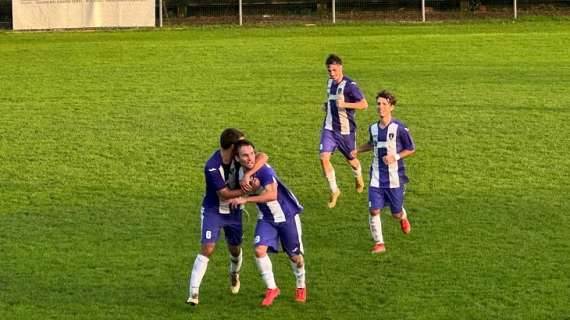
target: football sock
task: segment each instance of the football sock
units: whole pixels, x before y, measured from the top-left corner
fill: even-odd
[[[405,209],[405,208],[402,207],[402,210],[403,214],[401,218],[401,220],[403,220],[407,219],[407,213]]]
[[[338,187],[336,182],[335,171],[333,170],[331,171],[326,173],[326,178],[329,184],[330,189],[332,193],[334,193],[338,191]]]
[[[373,216],[369,214],[369,225],[373,240],[377,243],[384,243],[382,232],[382,226],[380,216],[380,214]]]
[[[265,257],[260,258],[256,258],[256,263],[261,274],[261,276],[266,285],[268,289],[273,289],[277,288],[274,277],[274,274],[272,270],[272,264],[270,259],[268,255],[263,256]]]
[[[235,257],[230,254],[230,272],[231,274],[235,273],[239,273],[241,268],[242,262],[242,255],[243,249],[242,251],[240,247],[240,254],[236,257]]]
[[[360,164],[359,165],[357,168],[358,169],[352,169],[353,175],[355,178],[361,176],[362,174],[362,172]]]
[[[208,266],[209,259],[205,256],[198,254],[195,260],[192,270],[191,276],[189,282],[189,288],[190,286],[189,292],[190,296],[195,295],[193,294],[198,294],[200,285]]]
[[[291,261],[290,261],[292,269],[293,272],[296,278],[296,287],[299,288],[305,288],[305,269],[304,264],[300,269],[295,262]]]

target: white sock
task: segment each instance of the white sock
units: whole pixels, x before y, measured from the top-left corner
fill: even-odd
[[[192,270],[191,276],[189,282],[189,295],[191,296],[199,293],[199,289],[200,285],[208,266],[209,259],[205,256],[198,254],[195,260]]]
[[[401,218],[401,220],[403,220],[407,219],[407,213],[405,209],[405,208],[402,207],[402,210],[403,214]]]
[[[380,214],[373,216],[369,214],[369,225],[373,240],[377,243],[384,243],[382,232],[382,226],[380,216]]]
[[[362,175],[362,172],[360,164],[357,168],[358,169],[352,169],[353,175],[356,178]]]
[[[336,181],[335,172],[334,170],[331,171],[326,173],[326,178],[329,184],[330,189],[332,193],[333,193],[337,192],[338,188]]]
[[[236,257],[235,257],[230,254],[230,274],[237,273],[239,273],[241,268],[242,262],[242,252],[243,252],[240,247],[240,254]]]
[[[300,268],[298,268],[296,263],[292,261],[290,261],[292,269],[293,272],[296,278],[296,287],[299,288],[305,288],[305,269],[304,265]]]
[[[272,264],[270,259],[268,255],[263,256],[265,257],[260,258],[256,258],[256,263],[261,274],[261,276],[266,285],[268,289],[273,289],[277,288],[275,281],[274,276],[272,269]]]

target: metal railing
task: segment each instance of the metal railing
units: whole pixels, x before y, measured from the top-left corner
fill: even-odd
[[[166,1],[165,10],[165,24],[193,24],[216,23],[251,24],[301,22],[312,23],[335,23],[345,21],[383,20],[388,21],[426,21],[480,19],[516,19],[520,16],[535,15],[570,15],[570,0],[324,0],[166,0],[162,1]],[[189,1],[181,11],[179,5],[174,5],[169,1]]]
[[[536,15],[546,15],[553,16],[570,15],[570,0],[156,0],[156,26],[171,25],[238,24],[236,25],[251,24],[313,23],[328,24],[349,21],[427,21],[481,19],[516,19],[521,16]],[[11,29],[11,0],[0,0],[0,28]]]

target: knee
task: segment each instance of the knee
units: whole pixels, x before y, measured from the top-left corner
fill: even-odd
[[[324,153],[320,153],[319,157],[322,163],[326,163],[326,164],[330,163],[330,153],[326,153],[326,152]]]
[[[241,247],[239,246],[229,246],[229,250],[231,255],[235,257],[238,257],[240,255],[241,251]]]
[[[265,256],[267,253],[267,248],[266,248],[262,246],[257,246],[259,247],[255,247],[255,255],[257,258],[261,258]]]
[[[376,216],[381,214],[381,213],[380,209],[370,209],[369,212],[371,216]]]
[[[356,168],[360,167],[360,163],[358,159],[356,158],[356,154],[354,154],[353,157],[354,158],[346,161],[350,164],[349,165],[354,169],[358,169]]]
[[[215,245],[209,244],[202,246],[201,254],[209,258],[213,253],[215,249]]]
[[[304,260],[302,255],[298,255],[294,256],[291,256],[290,259],[298,268],[302,268],[304,264]]]

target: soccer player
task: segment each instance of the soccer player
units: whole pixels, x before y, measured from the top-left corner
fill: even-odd
[[[400,220],[400,225],[404,234],[408,234],[411,230],[411,226],[408,220],[406,211],[403,207],[404,195],[404,184],[408,182],[403,159],[415,154],[415,145],[407,127],[400,121],[391,116],[397,102],[396,97],[388,91],[379,91],[376,97],[377,110],[379,121],[369,126],[369,142],[358,147],[358,153],[374,150],[370,171],[369,202],[369,224],[371,233],[375,243],[371,251],[373,253],[385,252],[385,248],[380,217],[381,210],[389,204],[393,218]]]
[[[356,83],[348,77],[344,75],[342,61],[337,55],[332,54],[327,57],[325,63],[329,76],[326,94],[328,100],[324,104],[323,108],[326,113],[321,134],[320,145],[320,159],[324,175],[328,182],[330,189],[330,197],[328,203],[329,208],[335,207],[337,200],[341,193],[336,182],[335,171],[330,160],[331,154],[338,148],[352,169],[355,180],[356,189],[360,194],[364,189],[364,183],[362,177],[361,166],[356,154],[356,135],[355,110],[363,110],[367,108],[368,104],[364,96]]]
[[[210,257],[214,251],[221,229],[223,229],[230,254],[230,289],[233,294],[238,294],[240,287],[239,274],[242,262],[242,255],[241,244],[243,236],[242,219],[242,211],[240,207],[231,208],[229,204],[228,199],[245,194],[246,189],[258,188],[249,181],[249,186],[241,188],[238,179],[239,164],[234,159],[234,144],[243,139],[243,133],[236,129],[230,128],[223,131],[220,138],[220,149],[213,154],[206,163],[204,171],[206,183],[206,190],[201,209],[201,251],[195,259],[189,281],[189,296],[186,302],[196,306],[199,302],[199,288],[206,271]],[[254,166],[250,174],[254,173],[267,162],[267,155],[260,153],[257,158],[258,162]],[[243,180],[251,181],[247,178]]]
[[[280,243],[290,259],[292,269],[296,279],[295,301],[302,303],[306,301],[305,269],[304,264],[301,222],[299,216],[303,208],[293,194],[279,179],[272,168],[267,164],[252,176],[259,181],[259,188],[254,195],[238,197],[230,200],[231,206],[239,206],[249,202],[257,204],[259,214],[256,226],[254,241],[256,260],[261,276],[267,287],[266,293],[261,306],[270,306],[280,294],[280,290],[277,286],[274,277],[271,260],[267,254],[269,252],[279,252]],[[243,140],[236,143],[236,149],[243,172],[251,171],[256,161],[255,148],[250,142]]]

